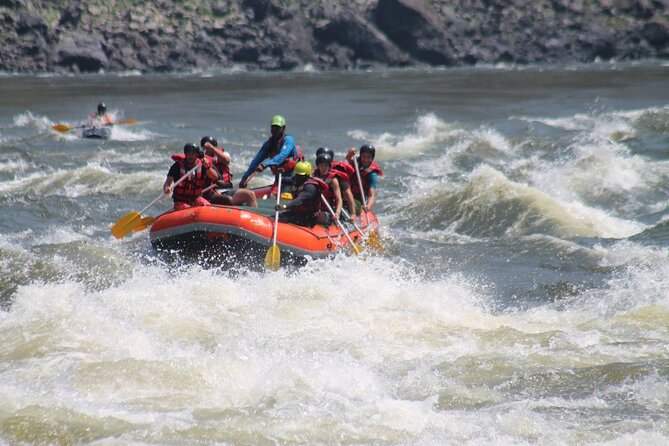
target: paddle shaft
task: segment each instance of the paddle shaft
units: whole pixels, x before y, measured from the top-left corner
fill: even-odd
[[[363,206],[365,209],[367,205],[366,202],[365,192],[364,191],[358,164],[357,159],[356,157],[353,157],[353,160],[359,187]]]
[[[361,234],[363,233],[362,229],[351,219],[349,214],[346,210],[342,208],[342,211],[344,214],[350,221],[356,229]]]
[[[363,206],[361,210],[361,216],[364,212],[365,216],[365,220],[367,221],[367,225],[369,225],[369,218],[366,214],[366,207],[367,207],[365,194],[358,165],[357,159],[354,155],[353,159],[355,170],[361,197]]]
[[[278,232],[278,224],[279,212],[277,209],[275,212],[275,221],[273,239],[273,245],[276,245],[277,236]],[[282,175],[280,172],[278,175],[277,200],[276,203],[278,206],[280,203],[281,187],[282,179]]]
[[[339,221],[336,217],[336,215],[334,211],[329,203],[325,197],[321,194],[321,198],[323,202],[324,203],[331,214],[333,218],[333,219],[337,225],[342,230],[349,241],[355,249],[356,245],[351,238],[348,232]]]

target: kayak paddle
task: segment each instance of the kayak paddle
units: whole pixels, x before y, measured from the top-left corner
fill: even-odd
[[[71,130],[74,128],[80,128],[85,127],[85,125],[81,125],[74,127],[67,124],[54,124],[51,129],[61,132],[66,132]],[[106,124],[109,125],[131,125],[135,124],[139,121],[134,118],[114,123]]]

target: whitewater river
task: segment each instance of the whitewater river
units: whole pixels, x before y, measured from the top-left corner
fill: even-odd
[[[669,63],[649,62],[640,64],[531,68],[487,68],[341,73],[252,74],[232,71],[182,75],[0,76],[0,444],[190,445],[357,444],[396,445],[669,444]],[[330,146],[341,159],[346,148],[372,142],[384,172],[376,208],[387,253],[311,261],[303,268],[268,273],[236,267],[233,273],[211,262],[168,262],[151,249],[147,230],[116,241],[108,229],[123,214],[141,209],[159,195],[174,152],[208,134],[218,139],[232,156],[235,184],[269,132],[270,118],[278,112],[286,117],[288,129],[311,160],[318,146]],[[81,140],[76,131],[61,134],[50,129],[56,122],[76,126],[103,100],[118,120],[137,118],[138,124],[114,127],[110,141]],[[146,213],[154,216],[170,208],[166,199]],[[255,178],[252,186],[267,183],[267,175]]]

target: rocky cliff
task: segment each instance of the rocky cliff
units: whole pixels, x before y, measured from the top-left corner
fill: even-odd
[[[128,0],[41,0],[0,0],[0,70],[14,72],[171,71],[240,66],[250,69],[287,70],[308,66],[323,70],[416,65],[461,65],[481,63],[526,63],[585,62],[614,59],[623,60],[669,56],[669,0],[341,0],[160,0],[150,1]]]

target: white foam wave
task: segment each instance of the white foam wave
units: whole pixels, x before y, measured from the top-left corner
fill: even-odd
[[[476,206],[493,207],[506,200],[518,201],[522,203],[524,209],[523,214],[518,216],[516,223],[511,231],[519,231],[524,233],[532,228],[536,230],[543,227],[550,229],[550,233],[568,237],[581,236],[626,237],[640,232],[647,227],[636,222],[613,217],[603,210],[588,207],[577,201],[562,201],[530,185],[511,181],[500,172],[485,166],[477,169],[472,173],[470,180],[471,195],[475,198]]]
[[[432,148],[437,144],[450,138],[462,136],[464,131],[439,119],[436,115],[430,113],[421,117],[414,123],[413,130],[410,134],[399,134],[385,133],[378,135],[374,135],[362,130],[349,131],[348,135],[363,142],[373,144],[377,149],[377,157],[382,160],[401,158],[409,158],[424,153]]]
[[[28,111],[20,114],[14,117],[14,125],[18,127],[34,127],[40,129],[47,129],[51,127],[52,123],[47,117],[35,115],[32,112]]]
[[[11,159],[7,160],[0,161],[0,172],[5,173],[15,172],[16,173],[21,174],[32,167],[30,163],[22,159]]]
[[[161,441],[163,430],[136,430],[135,422],[206,430],[209,439],[226,429],[227,422],[235,422],[246,436],[262,425],[260,438],[288,439],[300,431],[304,441],[319,442],[334,438],[425,443],[429,438],[450,441],[484,441],[488,439],[554,439],[576,434],[571,427],[552,423],[541,408],[570,412],[607,407],[596,395],[570,400],[549,396],[526,399],[522,391],[510,398],[501,382],[515,383],[515,375],[545,370],[547,374],[610,362],[628,361],[662,351],[652,334],[623,321],[649,304],[669,308],[665,298],[618,310],[619,293],[631,292],[630,283],[609,290],[615,299],[600,300],[593,294],[565,310],[549,306],[494,316],[485,309],[485,291],[458,275],[427,282],[390,260],[349,258],[312,262],[296,275],[281,271],[264,275],[251,273],[233,278],[194,266],[171,270],[151,266],[139,268],[121,284],[97,292],[75,283],[21,285],[9,311],[0,313],[1,357],[15,365],[0,371],[0,398],[6,411],[17,412],[36,405],[47,409],[41,420],[53,418],[49,411],[66,407],[91,421],[110,417],[130,423],[113,434],[141,444]],[[649,378],[626,384],[645,403],[666,382]],[[626,324],[626,334],[645,346],[645,352],[630,347],[615,333]],[[591,312],[593,305],[603,306],[608,310]]]
[[[70,228],[60,226],[58,227],[52,228],[36,237],[31,239],[31,243],[34,245],[59,245],[88,239],[89,238],[80,231],[76,231]]]
[[[159,136],[158,134],[147,130],[132,130],[125,126],[116,125],[112,127],[110,139],[118,141],[139,141],[152,140]]]
[[[625,140],[637,136],[637,130],[635,126],[643,117],[649,114],[665,114],[669,112],[669,106],[662,107],[651,107],[637,110],[619,111],[614,111],[605,113],[579,114],[557,118],[544,117],[514,116],[509,119],[516,119],[528,122],[538,122],[559,129],[570,131],[576,131],[589,134],[592,139],[600,139],[611,138],[618,141]]]
[[[123,195],[127,194],[129,190],[161,190],[162,181],[164,177],[162,172],[138,172],[127,175],[120,175],[111,171],[109,167],[103,164],[89,163],[85,166],[76,168],[70,171],[58,170],[51,172],[37,171],[13,180],[0,183],[0,193],[19,195],[37,193],[43,196],[60,195],[72,198],[93,195],[99,193],[115,193]]]

